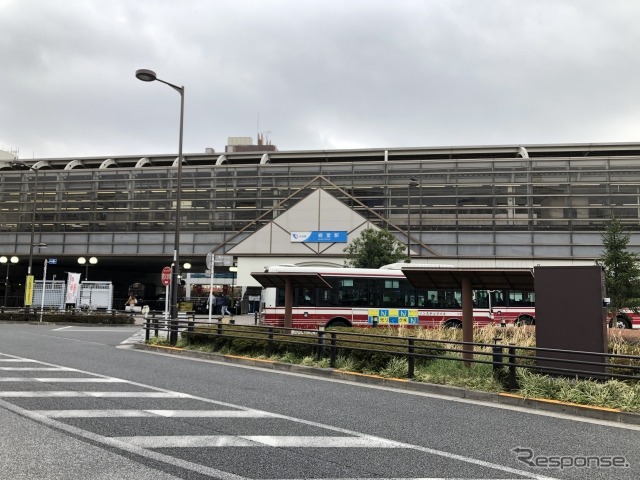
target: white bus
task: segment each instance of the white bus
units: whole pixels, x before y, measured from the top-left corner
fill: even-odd
[[[266,267],[264,272],[273,273],[277,272],[288,273],[310,272],[319,273],[333,288],[319,288],[293,287],[292,324],[293,328],[316,328],[320,326],[388,326],[408,325],[429,327],[442,326],[460,328],[462,324],[461,289],[416,289],[406,278],[397,263],[377,269],[279,266]],[[521,325],[535,323],[534,292],[521,290],[473,290],[473,312],[474,324],[480,326],[492,323]],[[259,318],[261,325],[284,326],[285,304],[285,293],[283,288],[263,288]]]

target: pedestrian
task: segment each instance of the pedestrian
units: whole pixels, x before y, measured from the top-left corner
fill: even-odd
[[[222,316],[228,315],[232,315],[229,309],[230,301],[230,299],[228,295],[224,295],[222,299],[222,301],[221,312]]]
[[[221,315],[222,313],[222,308],[223,298],[222,293],[220,293],[216,295],[216,315]]]
[[[125,304],[125,309],[132,310],[133,310],[133,307],[137,304],[137,300],[134,294],[131,294]]]

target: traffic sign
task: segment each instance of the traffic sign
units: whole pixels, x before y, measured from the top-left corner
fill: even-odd
[[[168,267],[168,266],[163,268],[161,276],[161,280],[163,285],[167,286],[171,284],[171,277],[172,271],[171,267]]]
[[[52,265],[53,265],[57,264],[57,259],[55,258],[50,258],[49,260],[48,258],[48,263]]]

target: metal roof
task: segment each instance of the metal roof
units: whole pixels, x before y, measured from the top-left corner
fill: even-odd
[[[501,288],[530,290],[534,290],[534,278],[533,269],[505,268],[498,269],[480,268],[441,268],[415,267],[408,266],[401,269],[410,282],[417,288],[461,288],[463,278],[470,278],[472,288],[492,290]]]
[[[254,272],[250,275],[259,282],[263,287],[267,288],[271,287],[284,288],[286,280],[289,279],[294,287],[301,287],[332,288],[330,284],[325,281],[319,273],[315,272]]]

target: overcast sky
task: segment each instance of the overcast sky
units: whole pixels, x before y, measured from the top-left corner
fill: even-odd
[[[184,153],[199,153],[210,147],[222,152],[229,136],[256,136],[259,130],[281,150],[563,143],[640,142],[640,0],[101,0],[0,0],[0,150],[19,150],[20,159],[177,153],[180,95],[160,82],[146,83],[134,78],[137,68],[153,69],[161,79],[185,88]]]

